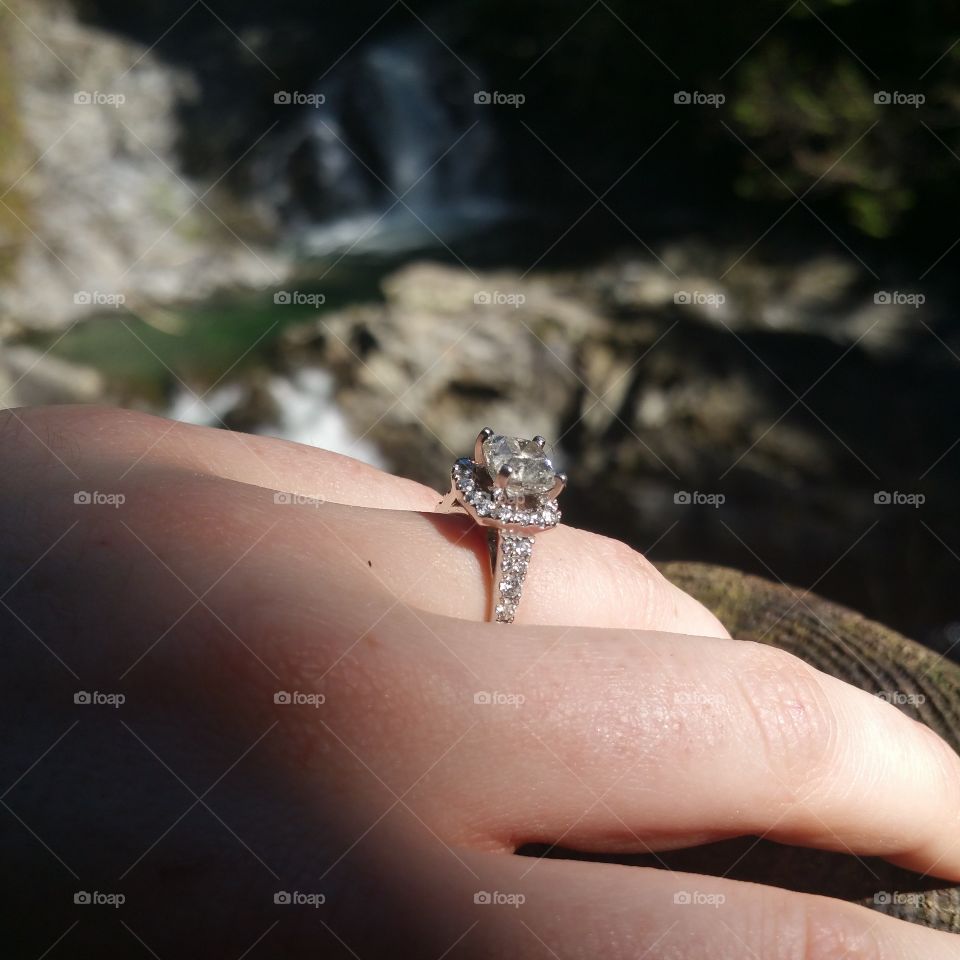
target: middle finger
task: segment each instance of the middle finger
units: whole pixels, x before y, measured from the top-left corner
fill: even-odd
[[[472,826],[507,848],[530,842],[558,843],[580,849],[626,852],[675,848],[734,836],[758,834],[786,843],[886,857],[904,866],[957,880],[960,872],[960,757],[935,733],[886,704],[780,650],[750,642],[639,631],[564,629],[458,623],[455,633],[441,617],[424,622],[448,645],[454,636],[462,693],[452,698],[451,726],[477,725],[458,748],[455,760],[467,810],[466,794],[483,784],[485,821]]]

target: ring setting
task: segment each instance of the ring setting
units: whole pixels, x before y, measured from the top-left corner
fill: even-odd
[[[551,529],[560,522],[561,515],[557,501],[567,482],[565,474],[557,471],[545,449],[547,441],[539,435],[530,440],[497,434],[485,427],[476,438],[473,458],[459,458],[452,467],[450,492],[440,501],[439,511],[467,514],[475,523],[489,530],[493,576],[493,588],[489,611],[491,620],[508,623],[514,620],[531,556],[535,533]]]

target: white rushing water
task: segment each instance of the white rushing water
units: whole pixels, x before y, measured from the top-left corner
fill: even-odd
[[[333,380],[328,372],[319,368],[304,368],[287,377],[272,375],[267,384],[267,390],[278,412],[275,418],[253,428],[256,434],[277,437],[341,453],[381,468],[386,466],[374,443],[354,434],[333,398]],[[218,387],[202,397],[182,387],[177,390],[166,416],[182,422],[207,426],[221,426],[223,418],[244,402],[248,388],[241,384],[233,383]]]

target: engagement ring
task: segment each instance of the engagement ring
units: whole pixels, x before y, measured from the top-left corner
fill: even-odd
[[[439,502],[439,512],[463,513],[488,530],[493,578],[489,615],[491,621],[509,623],[514,620],[531,557],[535,533],[552,528],[559,523],[561,515],[556,499],[566,484],[566,474],[557,472],[545,451],[545,438],[538,436],[529,440],[494,434],[491,429],[486,428],[477,435],[473,458],[460,458],[453,465],[451,491]]]

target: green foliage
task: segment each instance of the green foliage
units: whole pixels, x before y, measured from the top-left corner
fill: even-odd
[[[701,200],[756,204],[758,209],[803,195],[834,222],[873,238],[893,238],[912,248],[917,237],[937,244],[949,233],[941,212],[960,201],[960,51],[956,0],[938,0],[912,8],[889,0],[806,0],[787,9],[779,2],[756,3],[637,5],[618,0],[589,7],[572,0],[517,5],[501,0],[474,0],[464,8],[479,61],[492,65],[499,88],[525,92],[524,121],[542,133],[570,166],[600,187],[609,172],[623,169],[676,120],[667,146],[643,160],[643,173],[677,183],[695,181]],[[672,96],[677,89],[724,93],[727,102],[718,109],[674,106]],[[920,106],[874,101],[883,92],[923,96]],[[676,202],[666,190],[656,200]]]

